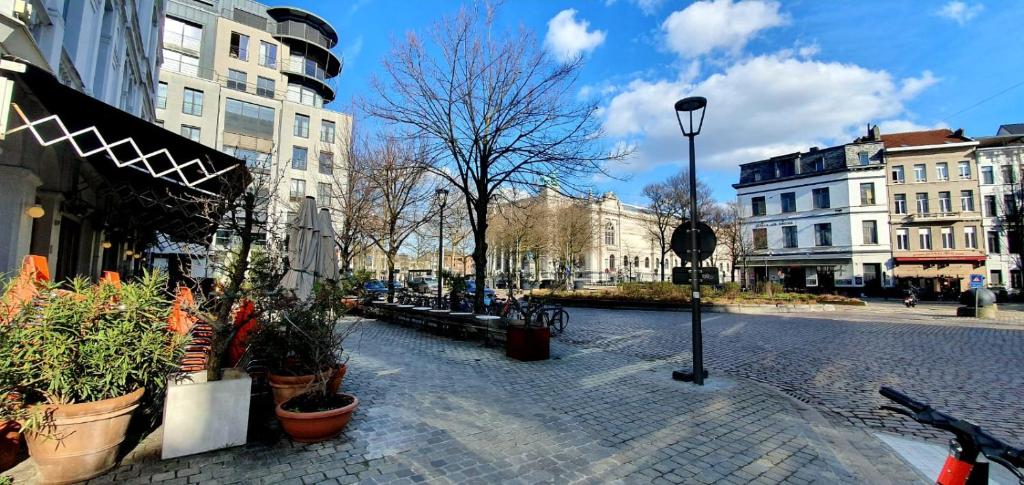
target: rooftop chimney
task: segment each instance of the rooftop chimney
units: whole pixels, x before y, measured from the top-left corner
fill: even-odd
[[[962,137],[964,136],[964,132],[963,128],[958,128],[953,132],[953,136],[958,137]]]
[[[873,141],[879,141],[881,140],[880,131],[879,127],[876,125],[874,125],[870,127],[869,134],[869,138]]]

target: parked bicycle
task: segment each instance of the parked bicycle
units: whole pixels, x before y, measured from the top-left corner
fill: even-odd
[[[552,337],[562,333],[568,324],[569,316],[562,306],[549,304],[537,298],[525,298],[519,299],[510,296],[503,305],[499,315],[505,319],[522,320],[526,326],[547,327],[551,330]]]
[[[953,485],[984,484],[988,483],[989,473],[988,462],[978,462],[979,455],[984,455],[989,461],[999,464],[1014,474],[1020,483],[1024,485],[1024,449],[1015,448],[999,440],[975,424],[965,420],[953,417],[934,409],[930,405],[915,400],[889,387],[881,387],[880,394],[903,407],[883,406],[881,408],[907,416],[920,423],[954,434],[955,438],[950,441],[949,454],[935,482],[939,485]]]

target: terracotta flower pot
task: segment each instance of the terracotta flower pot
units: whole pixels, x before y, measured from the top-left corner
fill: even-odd
[[[102,474],[114,467],[119,446],[124,439],[132,415],[144,393],[144,389],[140,388],[133,392],[119,397],[92,402],[64,405],[46,406],[46,413],[52,413],[52,425],[45,428],[46,436],[27,432],[26,440],[30,454],[38,470],[40,483],[72,483],[86,480]]]
[[[268,381],[273,393],[275,406],[280,404],[295,396],[306,392],[316,376],[312,375],[294,376],[288,376],[271,373],[268,376]],[[328,383],[328,389],[331,394],[337,393],[340,388],[343,378],[347,370],[347,365],[343,364],[338,368],[338,372],[331,379]]]
[[[21,437],[20,432],[20,425],[14,421],[5,421],[0,423],[0,472],[7,470],[17,464],[20,450]]]
[[[344,394],[340,396],[348,396],[354,399],[352,403],[343,407],[319,412],[295,412],[283,410],[282,404],[277,405],[275,412],[284,431],[295,441],[305,443],[313,443],[323,441],[338,436],[351,419],[353,411],[357,408],[359,401],[355,396]]]

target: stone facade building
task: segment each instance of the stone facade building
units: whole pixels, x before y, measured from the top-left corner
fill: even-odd
[[[891,229],[893,264],[892,271],[898,286],[903,287],[911,285],[922,290],[926,295],[951,296],[968,288],[970,274],[977,272],[986,262],[980,195],[979,172],[973,153],[979,143],[963,135],[962,130],[943,129],[882,135],[885,146],[885,161],[889,177],[888,187],[891,216]]]
[[[1004,135],[992,137],[980,137],[974,155],[980,176],[982,223],[986,251],[987,283],[993,287],[1003,287],[1019,293],[1022,287],[1020,235],[1020,226],[1012,223],[1013,218],[1019,219],[1021,184],[1021,170],[1024,165],[1024,135]]]
[[[821,149],[817,148],[741,165],[740,182],[734,185],[743,218],[742,231],[753,249],[746,259],[743,279],[748,285],[769,280],[793,289],[818,291],[875,292],[888,285],[889,250],[887,196],[882,142],[876,127],[869,135],[853,143]]]

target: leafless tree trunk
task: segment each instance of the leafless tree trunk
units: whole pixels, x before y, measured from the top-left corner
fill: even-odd
[[[740,207],[735,201],[731,201],[720,211],[721,215],[715,229],[720,244],[725,245],[731,265],[730,280],[734,281],[737,268],[745,264],[746,259],[752,251],[752,242],[744,233],[742,227],[742,220]]]
[[[648,208],[650,216],[646,222],[646,229],[659,248],[659,261],[664,261],[665,257],[671,249],[670,245],[672,233],[681,222],[677,208],[678,204],[673,197],[674,190],[665,183],[654,183],[645,186],[642,191],[642,195],[649,201]],[[665,265],[660,263],[660,281],[665,281]]]
[[[432,218],[435,212],[434,201],[434,187],[427,178],[428,168],[422,161],[422,152],[415,142],[402,140],[391,136],[381,136],[373,143],[368,144],[359,155],[367,162],[366,169],[367,179],[374,201],[368,222],[368,234],[374,244],[384,252],[387,261],[389,301],[393,301],[396,257],[406,240]]]
[[[489,5],[476,5],[442,20],[433,28],[429,45],[415,33],[409,33],[384,61],[385,81],[375,80],[377,100],[365,104],[368,112],[380,120],[400,126],[406,134],[427,138],[434,173],[464,195],[475,245],[474,257],[477,285],[475,308],[482,311],[487,257],[488,210],[493,197],[506,186],[540,186],[551,176],[557,177],[564,191],[583,191],[571,184],[601,172],[606,161],[623,159],[626,152],[606,150],[601,141],[600,119],[596,116],[597,105],[579,105],[574,87],[583,58],[564,63],[554,62],[530,30],[505,33],[495,31],[495,10]]]
[[[335,227],[335,243],[338,248],[342,272],[345,273],[352,270],[354,256],[364,251],[373,244],[367,225],[371,216],[371,209],[375,203],[374,192],[370,183],[367,162],[363,159],[348,146],[343,149],[345,154],[345,163],[336,163],[332,170],[332,200],[327,205],[332,208],[332,217]]]

